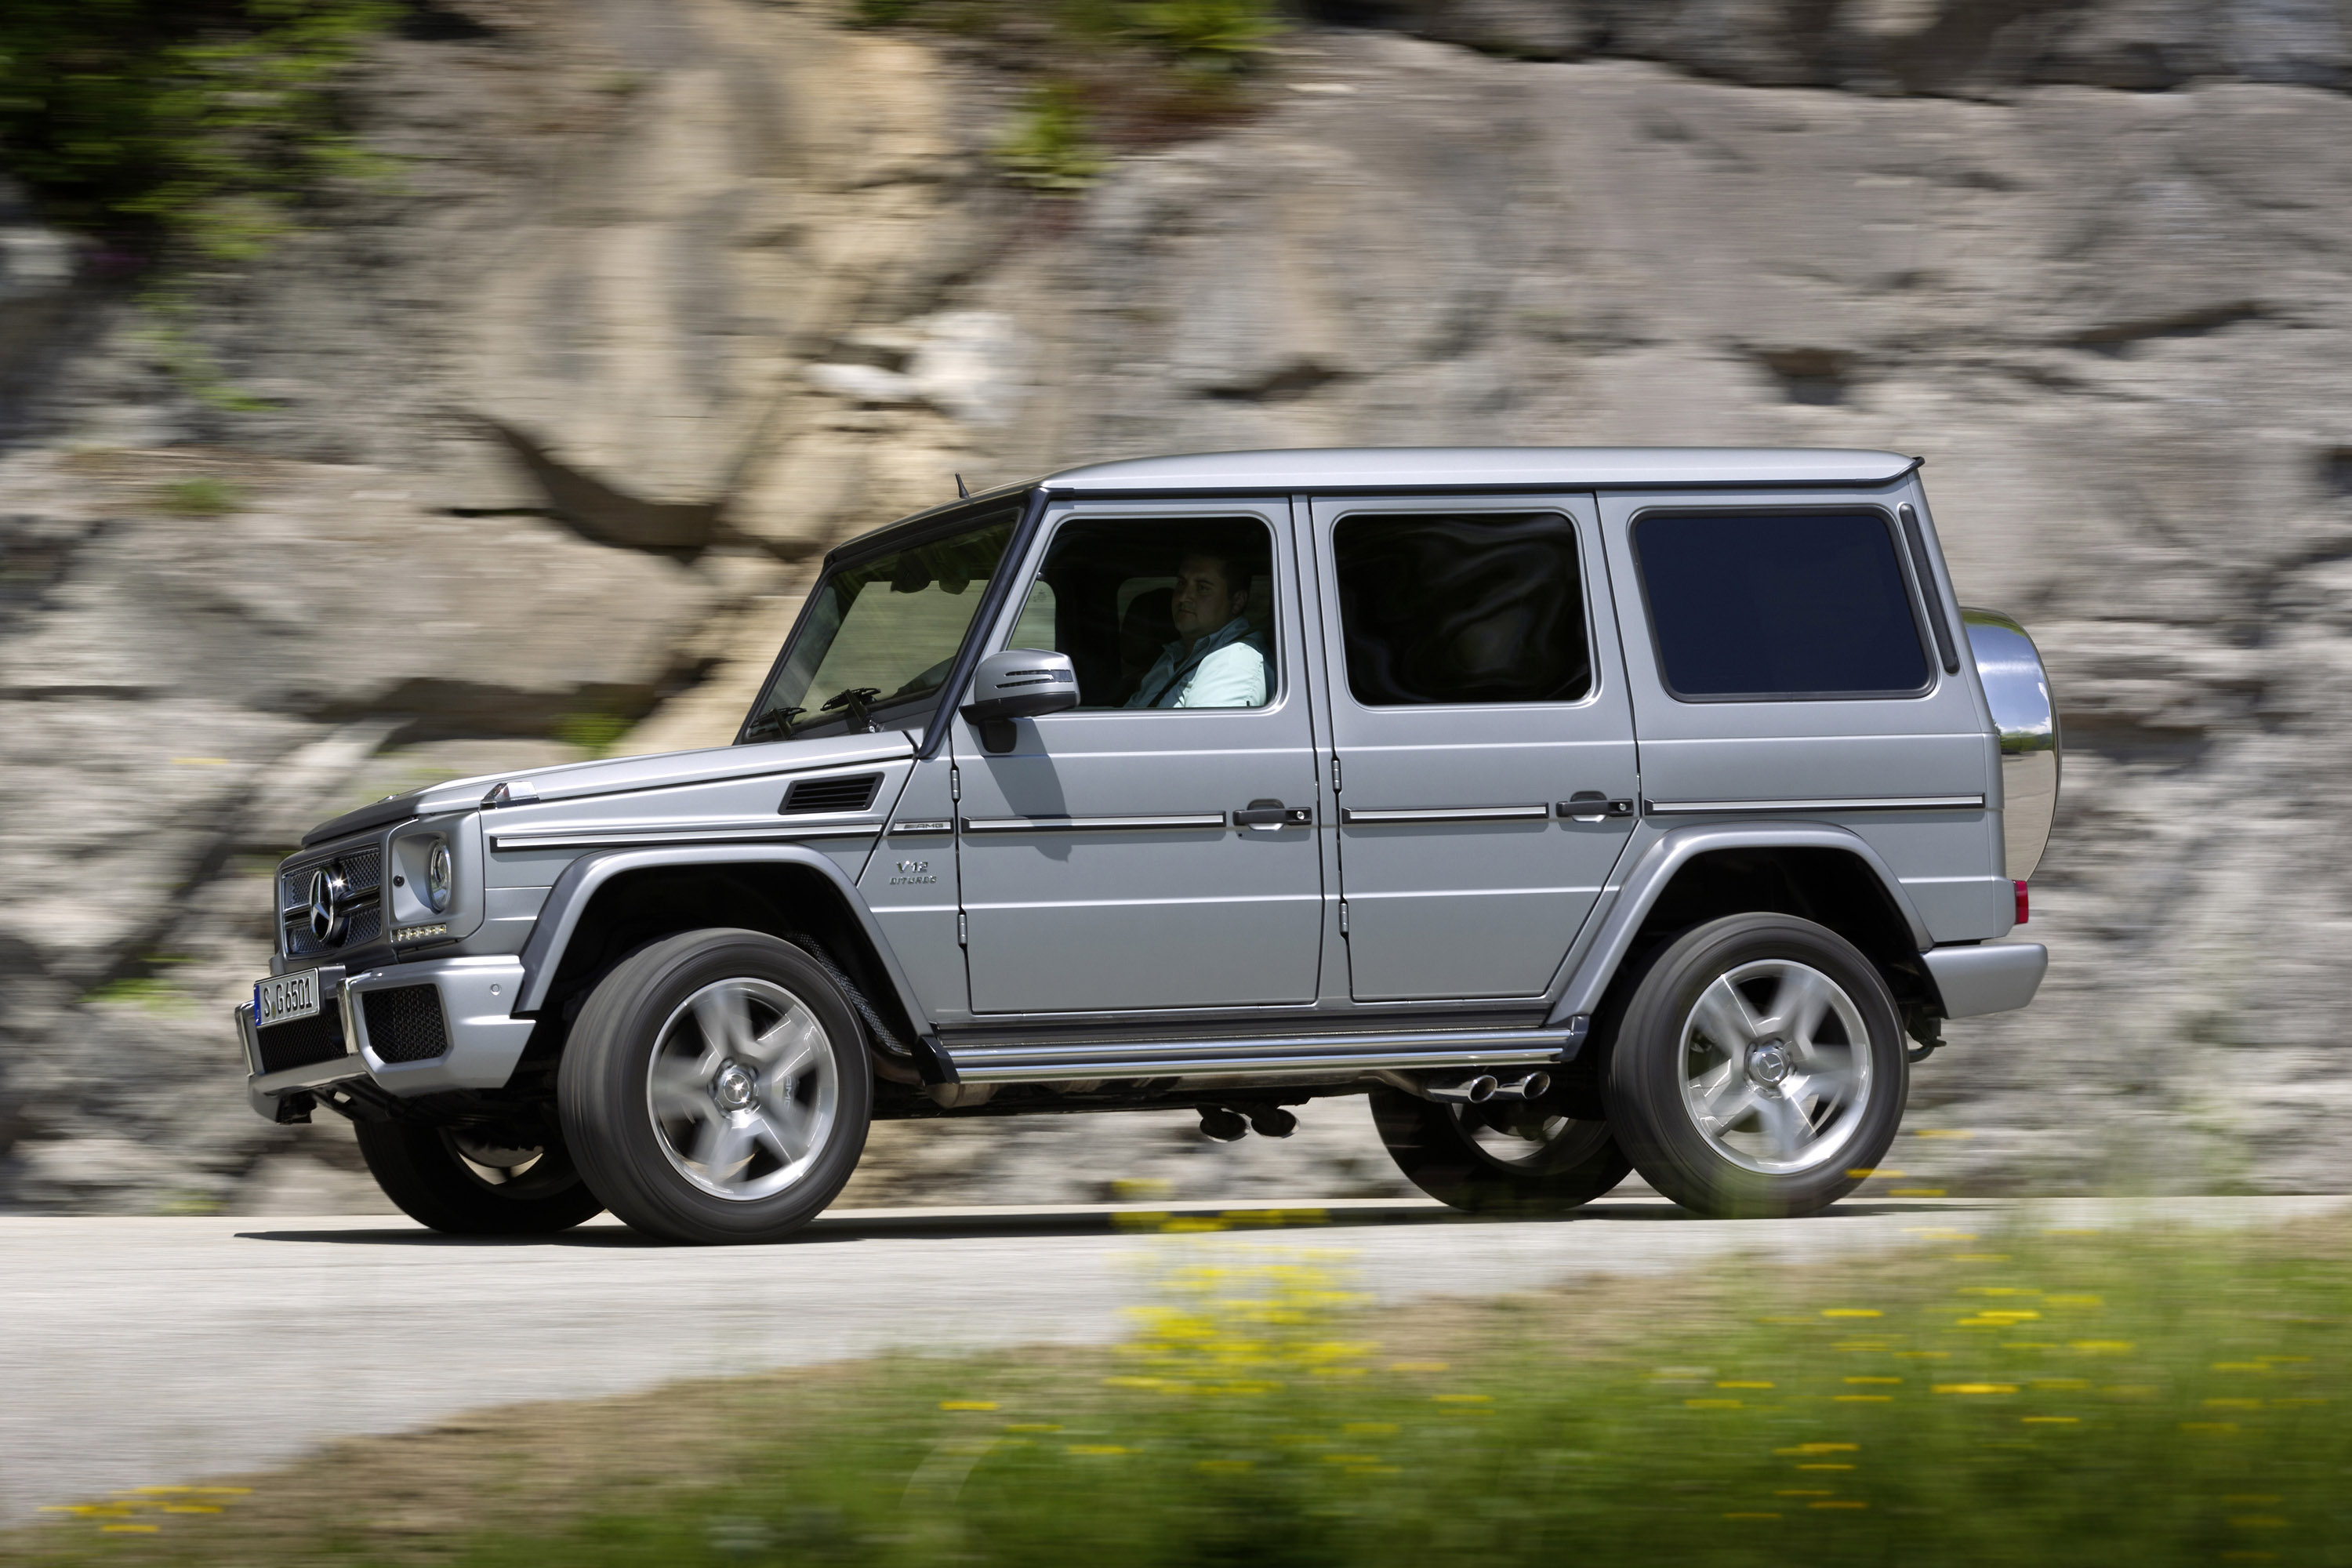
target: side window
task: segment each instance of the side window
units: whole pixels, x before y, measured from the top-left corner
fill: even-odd
[[[1828,699],[1922,694],[1928,687],[1927,663],[1890,522],[1876,510],[1811,514],[1664,514],[1641,518],[1633,530],[1633,545],[1665,684],[1675,696],[1687,700]]]
[[[1045,648],[1070,654],[1078,675],[1082,708],[1091,709],[1258,708],[1271,701],[1277,686],[1273,605],[1273,538],[1265,522],[1254,518],[1183,520],[1076,520],[1060,526],[1007,646]]]
[[[1349,692],[1366,707],[1577,701],[1590,693],[1593,672],[1575,525],[1559,513],[1439,514],[1362,513],[1341,518],[1334,529],[1334,554]]]

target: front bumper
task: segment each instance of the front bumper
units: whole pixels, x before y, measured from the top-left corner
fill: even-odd
[[[250,1004],[238,1005],[236,1018],[248,1065],[248,1100],[257,1110],[274,1119],[278,1098],[364,1079],[388,1093],[407,1097],[448,1090],[498,1089],[509,1081],[535,1021],[510,1016],[525,973],[520,961],[510,956],[486,956],[404,963],[350,974],[322,970],[322,1013],[332,1012],[326,1026],[339,1033],[341,1054],[272,1068],[273,1047],[254,1026]]]

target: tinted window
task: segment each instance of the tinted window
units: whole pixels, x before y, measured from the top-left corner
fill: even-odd
[[[1560,702],[1580,700],[1591,690],[1592,671],[1574,524],[1556,513],[1528,514],[1361,514],[1342,519],[1334,529],[1334,552],[1349,690],[1365,706]]]
[[[1927,665],[1891,530],[1881,514],[1854,512],[1811,515],[1652,516],[1638,521],[1633,534],[1666,685],[1684,698],[1769,698],[1916,693],[1927,684]]]

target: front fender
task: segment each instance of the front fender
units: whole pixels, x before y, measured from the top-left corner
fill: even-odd
[[[1875,849],[1851,830],[1828,823],[1770,822],[1733,825],[1698,825],[1668,830],[1648,847],[1626,876],[1547,1026],[1562,1028],[1573,1018],[1594,1012],[1647,915],[1680,868],[1699,855],[1720,850],[1769,847],[1822,848],[1851,854],[1871,869],[1906,924],[1914,949],[1923,951],[1933,945],[1929,931],[1897,879]]]
[[[891,947],[854,885],[829,856],[797,845],[709,845],[623,848],[590,852],[571,863],[551,889],[520,958],[524,973],[515,1010],[520,1015],[543,1008],[563,956],[582,918],[604,883],[631,871],[668,868],[787,865],[816,873],[837,888],[893,988],[906,1016],[925,1033],[931,1027]]]

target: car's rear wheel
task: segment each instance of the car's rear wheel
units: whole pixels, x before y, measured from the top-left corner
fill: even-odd
[[[518,1145],[504,1137],[407,1121],[358,1123],[355,1130],[362,1154],[379,1186],[400,1209],[428,1227],[462,1236],[551,1234],[575,1226],[602,1211],[604,1205],[581,1176],[562,1143],[549,1135],[533,1143]]]
[[[1722,918],[1686,931],[1650,962],[1606,1040],[1606,1100],[1611,1125],[1644,1179],[1675,1202],[1711,1216],[1790,1215],[1816,1212],[1856,1187],[1882,1160],[1898,1128],[1907,1089],[1907,1060],[1895,1000],[1874,965],[1846,940],[1812,921],[1772,913]]]
[[[656,942],[620,964],[595,987],[574,1024],[559,1074],[559,1102],[566,1135],[590,1186],[632,1227],[666,1239],[701,1243],[774,1242],[802,1227],[829,1204],[852,1174],[864,1146],[871,1110],[872,1079],[862,1032],[840,986],[803,950],[762,932],[715,929]]]
[[[1622,1182],[1632,1167],[1604,1123],[1574,1120],[1549,1100],[1491,1100],[1475,1106],[1431,1102],[1394,1088],[1374,1089],[1370,1105],[1380,1136],[1402,1173],[1424,1193],[1459,1209],[1486,1213],[1548,1214],[1569,1210],[1606,1194]]]

